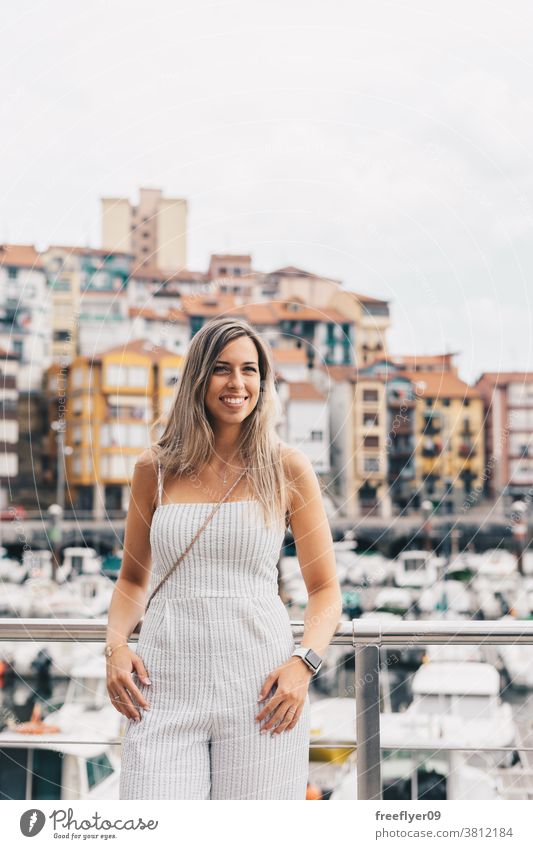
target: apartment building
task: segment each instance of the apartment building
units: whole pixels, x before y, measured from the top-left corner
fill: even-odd
[[[485,445],[483,402],[478,391],[460,379],[454,371],[414,371],[404,370],[403,374],[412,381],[416,400],[415,450],[416,482],[422,497],[440,501],[445,498],[449,503],[449,509],[458,507],[479,483],[483,474]]]
[[[19,468],[18,451],[19,436],[18,407],[18,356],[0,347],[0,407],[1,411],[0,426],[0,509],[7,509],[13,496],[13,490],[17,488]]]
[[[51,334],[52,330],[51,313],[51,305],[43,259],[33,245],[1,244],[0,249],[0,344],[3,348],[16,355],[19,363],[18,384],[20,393],[37,393],[41,391],[43,372],[50,365],[52,353]]]
[[[182,358],[173,352],[154,346],[147,339],[137,339],[125,345],[113,346],[92,357],[77,356],[66,369],[65,444],[71,450],[66,458],[67,480],[66,499],[74,508],[92,510],[96,517],[102,518],[107,510],[126,510],[129,497],[129,486],[137,456],[159,436],[153,425],[160,415],[166,416],[172,403]],[[50,374],[50,393],[59,392],[57,367]]]
[[[150,269],[154,268],[164,272],[178,271],[186,267],[187,243],[187,202],[184,198],[164,197],[160,189],[141,188],[139,202],[135,206],[127,198],[107,197],[101,199],[101,244],[103,249],[115,252],[124,252],[132,255],[134,270]]]
[[[331,492],[336,496],[340,511],[350,518],[355,519],[368,515],[390,517],[392,508],[388,484],[388,460],[386,448],[387,420],[386,386],[383,378],[358,372],[353,366],[331,366],[325,365],[313,372],[313,381],[327,397],[330,420]]]
[[[283,407],[283,420],[279,429],[280,437],[290,445],[300,448],[309,458],[317,475],[321,477],[330,473],[329,446],[330,442],[329,419],[327,396],[310,381],[290,381],[278,376],[278,391]]]
[[[533,372],[484,372],[475,384],[475,388],[482,396],[484,407],[486,439],[485,461],[487,482],[486,486],[487,494],[494,498],[506,497],[510,500],[525,499],[529,502],[533,493]]]

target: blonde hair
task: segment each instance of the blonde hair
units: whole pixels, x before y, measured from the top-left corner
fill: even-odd
[[[260,378],[259,398],[254,409],[242,422],[240,452],[246,466],[245,477],[255,497],[262,505],[266,526],[285,522],[286,528],[290,521],[290,502],[295,486],[285,474],[281,453],[281,444],[275,429],[282,416],[282,405],[275,385],[273,361],[270,347],[247,321],[238,317],[225,316],[215,318],[205,323],[190,341],[182,366],[176,394],[162,434],[153,446],[161,464],[163,477],[166,473],[193,474],[211,460],[215,450],[213,430],[207,417],[204,402],[206,392],[215,364],[225,346],[236,338],[247,336],[253,341],[257,349]],[[154,427],[163,422],[162,416],[154,423]]]

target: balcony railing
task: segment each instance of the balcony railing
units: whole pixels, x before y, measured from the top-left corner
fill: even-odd
[[[382,800],[380,727],[380,646],[400,646],[428,645],[533,644],[533,620],[519,620],[514,622],[449,620],[409,620],[387,623],[377,620],[354,619],[340,622],[331,641],[331,645],[352,645],[355,650],[355,696],[356,742],[309,743],[311,748],[343,748],[357,751],[357,799]],[[71,641],[106,642],[107,620],[87,619],[26,619],[0,618],[0,641]],[[304,621],[291,621],[293,636],[298,644],[303,636]],[[531,748],[514,745],[512,751],[533,751]],[[475,751],[504,751],[505,747],[484,748]],[[130,637],[130,642],[138,639],[140,631],[136,629]],[[402,747],[391,747],[400,750],[411,748],[407,739]],[[121,745],[121,739],[107,741],[114,745]]]

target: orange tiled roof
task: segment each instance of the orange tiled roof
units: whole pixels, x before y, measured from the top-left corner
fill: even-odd
[[[181,306],[184,313],[189,315],[209,317],[209,318],[224,314],[231,310],[232,314],[235,308],[240,306],[233,295],[222,293],[204,294],[200,295],[192,294],[183,294],[181,297]]]
[[[165,357],[176,357],[182,360],[182,355],[158,345],[154,345],[148,339],[140,338],[124,344],[111,347],[91,356],[80,357],[75,359],[97,362],[101,361],[105,356],[116,353],[126,354],[128,352],[139,353],[149,357],[154,363]]]
[[[325,395],[317,389],[315,385],[308,381],[288,381],[287,384],[289,388],[289,399],[292,401],[308,401],[312,400],[323,401],[325,400]]]
[[[302,320],[319,321],[329,323],[346,323],[350,321],[345,314],[333,307],[327,307],[319,308],[304,304],[300,299],[293,298],[286,301],[281,301],[275,300],[270,302],[277,315],[280,320],[291,320],[298,321]],[[298,301],[302,304],[296,309],[290,308]]]
[[[478,383],[483,380],[485,380],[495,385],[504,385],[511,382],[529,382],[533,381],[533,372],[523,372],[516,371],[512,372],[484,372],[480,377],[477,382]]]
[[[457,398],[461,399],[468,398],[481,398],[480,394],[471,386],[459,378],[455,373],[446,371],[439,372],[429,371],[410,371],[408,370],[401,373],[412,381],[416,390],[417,386],[421,389],[424,383],[423,394],[425,396],[440,398]]]
[[[189,324],[188,323],[188,319],[181,310],[174,308],[169,309],[164,312],[157,312],[156,310],[146,307],[129,307],[129,315],[132,317],[136,317],[140,316],[152,321],[169,321]]]
[[[261,325],[267,325],[274,326],[278,324],[278,319],[269,302],[260,303],[259,302],[244,305],[231,312],[243,315],[250,323],[256,326]]]
[[[339,281],[324,275],[319,275],[291,265],[280,268],[268,273],[269,276],[305,277],[307,278],[321,280],[326,280],[333,282],[339,283]]]
[[[21,267],[22,268],[32,268],[43,269],[43,263],[40,253],[35,249],[34,245],[25,244],[0,244],[0,265]]]
[[[63,251],[72,254],[93,254],[99,256],[115,255],[124,256],[132,256],[130,252],[119,250],[98,248],[92,247],[56,245],[50,245],[48,250],[54,250]]]
[[[211,260],[228,260],[244,262],[251,262],[252,258],[250,254],[243,255],[235,254],[211,254]]]
[[[316,366],[327,373],[331,380],[337,381],[339,382],[347,380],[354,382],[357,378],[357,368],[353,365],[334,365],[322,363]]]
[[[408,367],[415,368],[434,365],[442,367],[445,366],[453,366],[452,358],[456,356],[457,352],[449,353],[431,355],[391,355],[390,362]]]
[[[207,282],[209,279],[208,275],[203,272],[193,271],[187,269],[183,269],[176,271],[164,271],[152,265],[136,265],[130,273],[131,278],[156,282]]]

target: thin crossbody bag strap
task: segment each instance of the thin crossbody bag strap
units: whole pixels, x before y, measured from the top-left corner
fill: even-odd
[[[152,592],[148,600],[145,610],[145,615],[147,611],[152,599],[161,586],[169,577],[186,555],[199,536],[211,520],[214,515],[239,482],[247,470],[244,470],[234,483],[216,505],[215,507],[207,517],[203,524],[197,532],[188,546],[171,568],[158,584]]]

